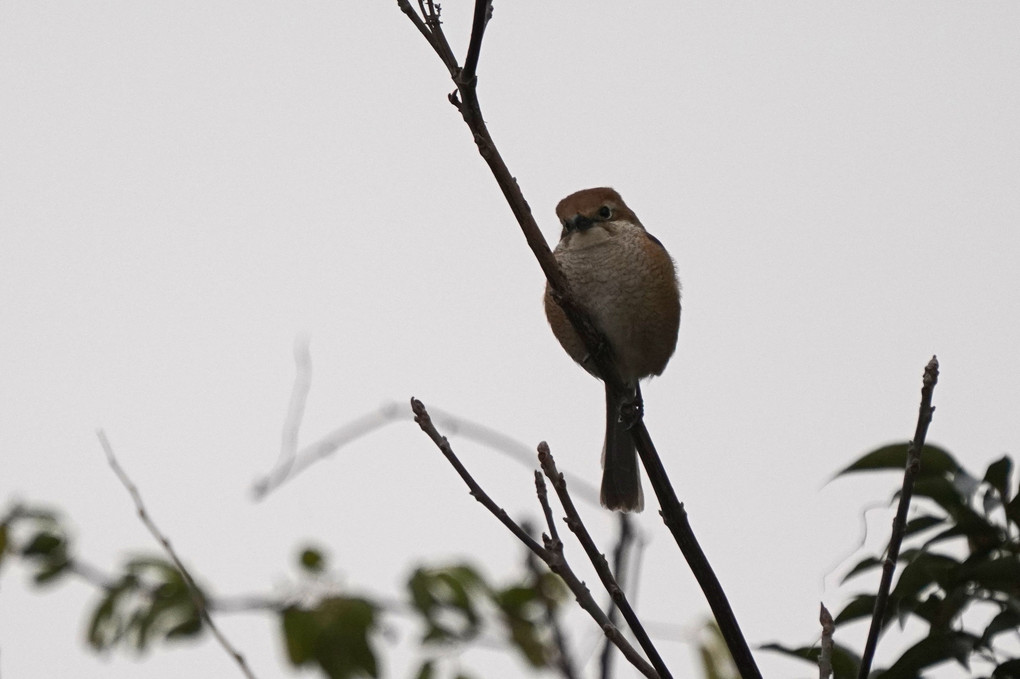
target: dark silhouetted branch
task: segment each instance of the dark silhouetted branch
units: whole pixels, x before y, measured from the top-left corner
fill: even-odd
[[[566,523],[578,539],[604,586],[619,609],[638,642],[661,677],[666,678],[672,676],[645,630],[612,572],[604,555],[598,549],[583,523],[567,491],[565,479],[556,467],[554,459],[546,442],[541,442],[538,447],[540,464],[545,475],[553,485],[564,511]]]
[[[563,554],[561,541],[545,536],[545,546],[540,545],[517,523],[484,492],[457,457],[447,439],[438,432],[421,400],[411,398],[411,407],[417,423],[439,449],[461,477],[470,490],[470,494],[502,523],[556,574],[560,576],[574,595],[579,605],[595,620],[606,636],[614,642],[628,660],[646,677],[654,678],[660,676],[625,638],[618,628],[611,624],[607,616],[598,605],[587,586],[579,579],[569,566]]]
[[[619,511],[617,518],[620,530],[618,540],[613,552],[613,573],[617,581],[625,586],[627,582],[626,572],[627,560],[633,538],[633,528],[631,524],[631,514]],[[611,679],[613,675],[612,667],[614,656],[611,645],[604,643],[600,658],[600,676],[604,679]],[[616,625],[619,615],[619,609],[611,598],[608,613],[610,619]]]
[[[879,588],[876,597],[871,624],[858,675],[859,679],[866,679],[869,675],[875,652],[885,617],[894,572],[904,534],[915,479],[921,467],[921,455],[928,429],[935,409],[932,405],[933,392],[938,380],[939,368],[937,357],[933,356],[924,369],[918,418],[913,439],[909,444],[902,487],[897,512],[893,521],[891,537],[883,565],[883,570]]]

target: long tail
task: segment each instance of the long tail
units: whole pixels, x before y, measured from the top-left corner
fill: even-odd
[[[601,504],[608,509],[630,512],[640,512],[643,508],[643,498],[636,450],[630,433],[620,421],[620,407],[622,399],[607,386],[606,391],[607,417],[606,432],[602,461],[603,465],[603,475],[601,489]]]

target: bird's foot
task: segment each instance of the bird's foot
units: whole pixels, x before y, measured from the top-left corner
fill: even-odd
[[[639,421],[643,418],[643,401],[640,390],[636,389],[623,398],[620,405],[620,420],[624,427],[629,430]]]

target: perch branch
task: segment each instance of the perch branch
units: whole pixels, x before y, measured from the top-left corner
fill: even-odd
[[[139,491],[118,462],[111,445],[104,431],[101,429],[96,432],[105,453],[108,463],[133,500],[139,518],[158,543],[162,546],[185,582],[194,605],[200,616],[224,650],[233,658],[245,676],[251,679],[255,677],[241,653],[236,650],[215,624],[210,614],[203,595],[189,572],[185,567],[167,538],[157,527],[146,510]]]
[[[456,456],[448,440],[437,431],[423,403],[415,398],[411,398],[411,407],[416,421],[422,430],[435,444],[458,473],[470,490],[470,494],[501,522],[539,558],[543,560],[553,572],[560,576],[576,598],[580,606],[595,620],[606,636],[614,642],[628,660],[646,677],[655,678],[659,676],[649,663],[626,640],[620,630],[610,623],[608,618],[598,605],[587,586],[579,579],[569,566],[563,554],[562,543],[546,537],[544,546],[538,544],[534,539],[485,493]]]
[[[450,97],[472,133],[480,154],[487,164],[518,222],[528,244],[543,270],[556,301],[581,337],[601,376],[611,389],[624,393],[625,389],[612,361],[610,346],[583,307],[576,302],[535,220],[519,186],[500,155],[484,121],[477,95],[477,79],[472,60],[472,70],[462,69],[447,59],[441,45],[448,44],[438,21],[429,24],[424,7],[425,21],[416,15],[406,0],[398,0],[398,4],[416,26],[446,65],[457,89]],[[709,602],[742,679],[760,679],[760,674],[730,606],[694,535],[682,506],[678,501],[643,423],[640,409],[633,409],[631,431],[660,503],[664,520],[672,532]],[[491,10],[491,0],[476,0],[473,29],[469,57],[480,50],[483,24],[478,18]]]
[[[893,520],[891,537],[883,565],[883,570],[879,588],[876,597],[871,624],[858,675],[859,679],[866,679],[870,671],[878,641],[884,622],[894,572],[904,534],[915,479],[921,467],[921,455],[928,429],[935,409],[932,405],[933,392],[938,380],[939,368],[937,357],[933,356],[924,369],[919,412],[914,435],[908,447],[903,483],[896,515]]]

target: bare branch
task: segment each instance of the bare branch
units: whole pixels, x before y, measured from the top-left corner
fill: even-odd
[[[535,476],[536,492],[546,520],[550,537],[555,541],[560,541],[556,524],[551,507],[548,501],[548,496],[545,483],[541,472],[536,469]]]
[[[253,484],[252,493],[256,502],[261,500],[309,467],[335,453],[343,447],[369,434],[390,424],[407,422],[411,420],[396,402],[391,401],[339,427],[320,439],[298,450],[290,464],[279,463],[270,473]],[[530,447],[498,430],[437,408],[432,408],[433,420],[448,429],[453,437],[460,436],[477,442],[504,454],[523,465],[530,467],[534,462]],[[575,482],[574,493],[593,506],[597,506],[599,493],[596,487],[579,480]]]
[[[618,512],[617,517],[620,530],[618,540],[613,552],[613,572],[617,581],[625,586],[627,581],[626,574],[627,557],[633,538],[633,529],[631,523],[631,514],[624,512]],[[603,647],[600,659],[601,673],[602,679],[611,679],[614,655],[608,641]],[[616,625],[619,617],[619,609],[611,597],[608,613],[610,619]]]
[[[625,656],[641,673],[650,678],[660,677],[658,673],[648,663],[627,641],[618,628],[613,625],[597,603],[588,588],[573,572],[563,555],[562,543],[546,537],[544,546],[538,545],[536,541],[483,491],[454,453],[447,439],[437,431],[423,403],[415,398],[411,398],[411,406],[415,420],[452,465],[470,489],[470,494],[485,507],[555,573],[560,576],[574,595],[578,603],[597,623],[605,635],[613,641]]]
[[[937,357],[933,356],[924,369],[919,412],[914,436],[908,447],[904,476],[897,512],[893,521],[891,537],[884,562],[882,576],[876,597],[871,624],[858,675],[859,679],[866,679],[870,672],[879,636],[883,626],[894,572],[905,530],[907,517],[915,479],[921,467],[921,455],[928,429],[935,409],[932,405],[933,392],[938,380],[939,368]]]
[[[483,0],[475,2],[472,30],[469,45],[462,76],[463,80],[473,80],[476,76],[476,72],[485,28],[492,15],[492,0]]]
[[[529,551],[526,556],[526,564],[536,583],[536,590],[543,605],[546,621],[551,629],[557,655],[555,659],[556,665],[565,679],[576,679],[576,673],[563,630],[560,625],[556,613],[555,599],[547,592],[543,578],[544,572],[538,565],[539,561],[533,552]],[[535,474],[536,492],[545,515],[553,543],[561,546],[551,508],[549,504],[547,491],[541,472],[536,470]]]
[[[242,654],[233,647],[213,621],[203,596],[190,573],[185,567],[167,538],[158,528],[148,514],[138,490],[118,462],[104,430],[100,429],[96,432],[110,466],[131,497],[141,521],[166,552],[186,584],[193,603],[201,618],[223,648],[235,661],[244,675],[250,679],[255,679]]]
[[[544,473],[552,484],[566,515],[565,520],[568,526],[578,539],[604,586],[621,612],[642,648],[650,660],[657,673],[665,679],[672,676],[646,632],[623,591],[610,569],[606,558],[598,549],[582,521],[569,495],[563,475],[557,470],[554,459],[546,442],[541,442],[538,447],[540,464]]]
[[[298,338],[294,345],[295,375],[291,397],[283,428],[280,454],[275,473],[282,477],[288,477],[296,459],[300,430],[311,385],[312,369],[308,338]]]
[[[279,465],[263,478],[255,482],[252,491],[255,500],[261,500],[286,482],[318,461],[331,455],[340,448],[394,421],[404,420],[406,416],[397,413],[397,405],[390,403],[351,421],[334,430],[319,440],[299,450],[289,464]]]

